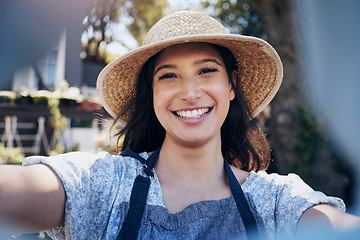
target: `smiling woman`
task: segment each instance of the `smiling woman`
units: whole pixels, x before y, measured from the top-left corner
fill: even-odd
[[[113,156],[105,152],[94,155],[79,152],[49,157],[32,157],[25,159],[24,164],[32,167],[0,168],[0,218],[6,216],[32,224],[31,229],[47,229],[50,236],[63,239],[256,239],[292,239],[295,235],[298,223],[301,228],[315,218],[319,228],[326,224],[339,230],[359,225],[359,218],[345,213],[345,206],[341,199],[326,196],[313,190],[294,174],[283,176],[265,173],[269,160],[269,149],[265,138],[254,119],[269,103],[276,93],[282,80],[282,65],[277,53],[268,43],[257,38],[228,34],[220,23],[205,14],[189,11],[172,13],[154,25],[146,36],[144,46],[130,52],[108,64],[98,77],[98,90],[103,106],[117,120],[125,125],[118,134],[123,141],[120,154]]]

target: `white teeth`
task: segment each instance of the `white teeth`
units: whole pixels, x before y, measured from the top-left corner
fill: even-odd
[[[209,112],[209,108],[200,108],[202,109],[195,110],[195,109],[191,111],[187,110],[188,111],[176,111],[176,114],[181,117],[186,118],[198,118],[205,114],[205,113]]]

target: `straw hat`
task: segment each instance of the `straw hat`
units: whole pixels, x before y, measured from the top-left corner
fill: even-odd
[[[245,99],[253,116],[254,117],[266,107],[273,98],[278,90],[282,81],[283,71],[281,61],[275,50],[266,42],[258,38],[232,34],[228,34],[223,25],[213,18],[203,13],[192,11],[180,11],[169,15],[156,23],[149,31],[145,37],[143,46],[131,51],[108,64],[101,72],[98,77],[97,84],[98,93],[102,104],[109,114],[115,118],[128,103],[132,99],[135,97],[137,79],[141,69],[147,60],[158,52],[170,46],[177,44],[191,42],[203,42],[217,44],[230,49],[237,60],[238,64],[238,79],[240,82]],[[125,123],[129,120],[129,116],[125,114],[121,120]]]

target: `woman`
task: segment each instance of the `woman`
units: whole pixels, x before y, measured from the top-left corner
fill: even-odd
[[[343,201],[312,190],[295,175],[281,176],[269,175],[264,172],[268,164],[268,149],[265,139],[252,120],[273,98],[280,85],[282,74],[281,62],[272,47],[260,39],[227,34],[222,25],[215,20],[202,13],[185,11],[172,14],[156,23],[146,36],[144,45],[109,64],[100,74],[98,80],[98,92],[103,105],[110,114],[125,125],[118,135],[123,138],[122,154],[115,156],[105,153],[96,154],[72,153],[50,157],[32,157],[26,159],[24,165],[33,165],[25,167],[1,166],[0,171],[0,208],[2,215],[25,223],[24,231],[38,231],[45,228],[53,238],[80,239],[152,239],[243,239],[250,237],[289,239],[294,236],[297,227],[313,221],[340,229],[354,226],[359,223],[359,218],[345,213]]]

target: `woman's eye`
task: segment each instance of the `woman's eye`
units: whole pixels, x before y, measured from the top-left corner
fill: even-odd
[[[201,69],[199,73],[199,75],[202,74],[211,73],[212,72],[216,72],[219,70],[215,68],[203,68],[205,69]]]
[[[159,80],[164,79],[170,78],[174,78],[177,76],[173,73],[166,73],[162,75],[159,77]]]

